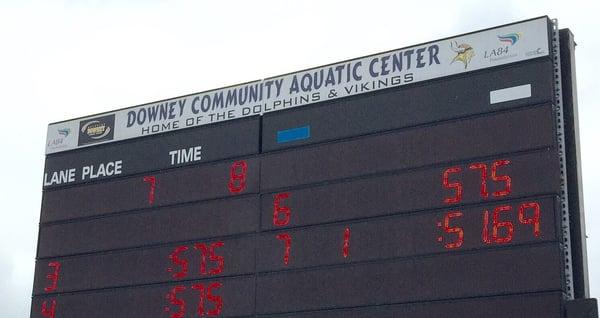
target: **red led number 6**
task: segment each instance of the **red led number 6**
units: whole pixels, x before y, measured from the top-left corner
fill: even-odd
[[[502,213],[509,213],[512,209],[512,207],[508,205],[499,206],[494,209],[492,216],[492,233],[490,238],[488,225],[489,223],[489,211],[484,211],[483,219],[484,225],[483,223],[482,239],[484,243],[489,244],[494,243],[501,244],[510,243],[513,238],[514,226],[512,222],[508,221],[501,221],[500,218]],[[499,236],[500,229],[504,228],[505,236]]]
[[[282,204],[282,201],[289,198],[290,194],[288,191],[284,193],[279,193],[274,196],[273,217],[273,225],[278,226],[285,226],[289,224],[290,220],[291,210],[289,207]]]

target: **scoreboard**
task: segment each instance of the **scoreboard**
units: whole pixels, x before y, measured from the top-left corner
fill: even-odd
[[[31,318],[153,317],[180,318],[188,317],[564,317],[568,301],[587,297],[587,276],[577,137],[572,34],[543,17],[248,83],[156,102],[49,125]]]

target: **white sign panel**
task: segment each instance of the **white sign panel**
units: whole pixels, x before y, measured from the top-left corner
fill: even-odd
[[[52,124],[48,128],[46,150],[48,154],[202,125],[271,112],[423,81],[541,57],[549,55],[549,20],[545,17],[523,22],[356,59],[221,89],[213,90],[143,105],[85,118]]]

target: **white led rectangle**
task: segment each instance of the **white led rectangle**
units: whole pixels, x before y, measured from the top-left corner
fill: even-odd
[[[491,91],[490,92],[490,104],[498,103],[531,97],[531,84],[525,84],[527,85],[522,85]]]

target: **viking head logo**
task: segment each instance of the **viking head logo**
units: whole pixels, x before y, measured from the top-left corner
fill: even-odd
[[[475,54],[474,49],[468,44],[463,43],[463,44],[458,45],[456,41],[452,42],[451,43],[451,49],[457,54],[452,61],[451,64],[455,62],[455,61],[459,61],[463,63],[466,69],[471,60]]]

